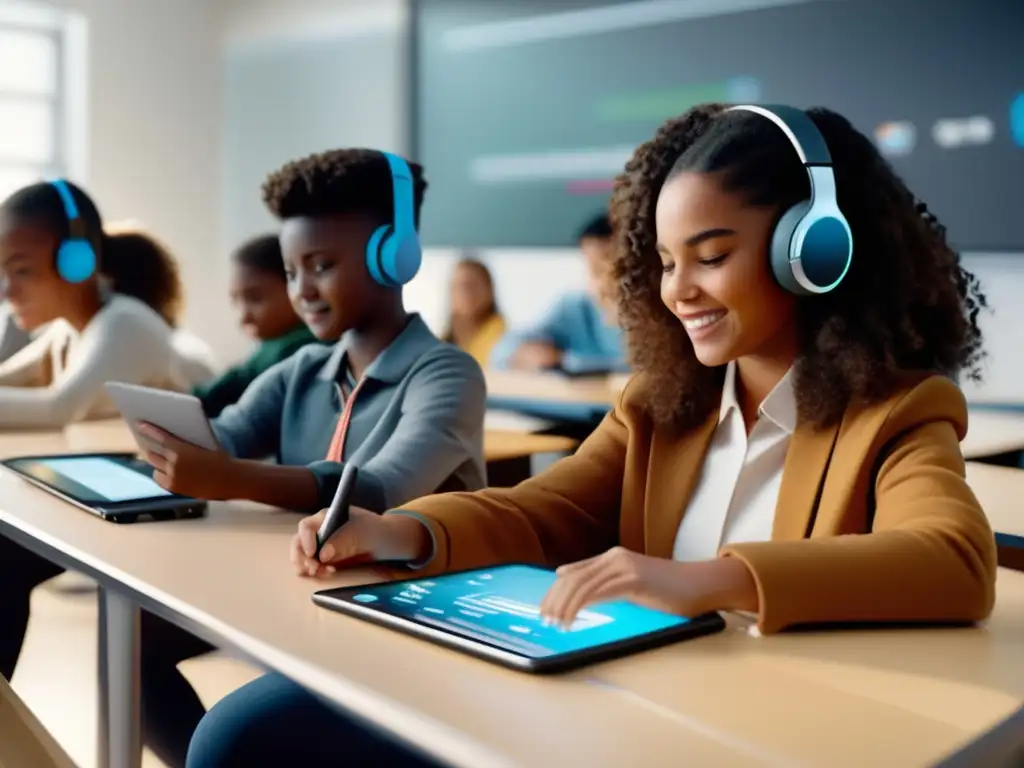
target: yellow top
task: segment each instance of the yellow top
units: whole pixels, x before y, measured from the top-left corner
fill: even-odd
[[[483,323],[470,340],[463,347],[464,351],[471,355],[483,369],[487,367],[490,355],[493,348],[506,332],[506,324],[501,315],[495,314]]]

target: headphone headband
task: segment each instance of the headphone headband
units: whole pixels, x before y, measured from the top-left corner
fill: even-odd
[[[782,213],[772,232],[769,251],[773,273],[784,288],[798,295],[810,295],[827,293],[837,287],[847,274],[853,256],[853,236],[847,221],[838,205],[837,192],[830,151],[819,129],[803,110],[783,105],[758,106],[754,105],[738,105],[725,110],[751,112],[771,121],[783,132],[796,152],[808,175],[811,195]]]
[[[407,231],[415,229],[413,182],[411,170],[405,160],[391,153],[382,152],[388,162],[392,179],[393,193],[393,215],[395,231]]]
[[[726,111],[744,111],[754,113],[766,118],[778,126],[787,137],[797,152],[802,164],[806,166],[832,166],[832,159],[826,142],[815,124],[803,110],[785,105],[770,105],[766,106],[748,105],[739,105],[730,108]]]

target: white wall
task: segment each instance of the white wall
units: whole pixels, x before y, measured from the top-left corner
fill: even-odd
[[[224,0],[224,35],[229,46],[277,46],[309,40],[331,38],[353,51],[364,50],[367,43],[391,56],[406,38],[407,9],[403,0]],[[1019,352],[1015,330],[1024,320],[1024,254],[1020,255],[973,255],[966,258],[967,266],[981,278],[994,311],[983,319],[989,357],[986,381],[981,388],[965,385],[970,399],[978,401],[1024,402],[1024,356]],[[360,100],[358,121],[331,126],[329,136],[323,136],[324,146],[306,146],[303,151],[358,144],[405,150],[407,66],[382,65],[377,56],[350,73],[342,69],[332,72],[334,93],[345,96],[371,84],[374,98]],[[525,322],[543,310],[563,289],[584,287],[583,267],[570,250],[510,250],[485,252],[481,254],[494,271],[501,305],[513,324]],[[436,330],[443,323],[447,278],[457,254],[441,251],[429,252],[422,272],[407,289],[408,304],[420,311]],[[223,190],[230,210],[241,197],[253,195],[253,190],[228,187]],[[234,235],[248,234],[245,230],[261,223],[253,217],[248,220],[236,219]]]
[[[65,0],[56,3],[79,13],[85,22],[84,79],[80,61],[68,61],[84,88],[84,99],[73,102],[69,122],[73,127],[71,176],[83,182],[94,196],[107,220],[136,219],[168,243],[180,260],[188,295],[185,326],[205,336],[223,357],[238,355],[240,347],[232,315],[224,300],[227,271],[219,247],[219,200],[220,46],[217,10],[212,0]]]

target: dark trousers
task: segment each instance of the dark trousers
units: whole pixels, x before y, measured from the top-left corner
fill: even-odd
[[[144,742],[168,765],[177,768],[184,765],[190,737],[206,712],[196,693],[176,667],[178,663],[213,650],[213,646],[170,623],[144,611],[141,618],[141,656],[142,722]],[[11,680],[22,647],[29,619],[31,593],[36,586],[62,573],[64,569],[37,555],[5,537],[0,536],[0,665],[0,674]]]
[[[334,710],[297,684],[278,674],[268,674],[229,694],[211,709],[197,728],[188,753],[187,768],[288,768],[292,766],[343,766],[347,768],[361,768],[365,766],[401,766],[411,768],[437,768],[438,764],[423,757],[354,719]]]

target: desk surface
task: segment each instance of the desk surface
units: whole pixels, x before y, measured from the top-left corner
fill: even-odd
[[[995,532],[1024,538],[1024,507],[1021,502],[1024,497],[1024,470],[971,462],[967,462],[967,480],[986,513],[991,526]]]
[[[61,437],[59,433],[28,433],[19,436],[17,452],[23,454],[53,452],[68,450],[79,452],[94,451],[135,451],[136,445],[126,425],[120,420],[101,421],[76,423],[67,427]],[[548,453],[560,453],[572,451],[579,443],[575,440],[560,436],[534,434],[512,430],[486,429],[484,437],[484,452],[486,461],[498,461]],[[7,436],[0,440],[0,445],[8,445]]]
[[[317,588],[380,578],[382,571],[362,570],[317,583],[293,576],[286,550],[297,516],[253,506],[213,504],[208,519],[118,526],[77,511],[9,473],[0,472],[0,527],[28,535],[127,590],[146,607],[187,624],[207,638],[231,646],[449,762],[461,766],[665,764],[665,756],[685,754],[697,765],[829,764],[835,766],[878,764],[920,765],[939,758],[1020,707],[1024,695],[1024,573],[1001,571],[997,612],[986,628],[795,634],[764,638],[751,637],[737,618],[725,633],[551,679],[511,672],[311,605],[310,594]]]
[[[607,377],[573,379],[559,374],[498,371],[488,370],[486,374],[489,396],[503,402],[523,405],[532,403],[556,406],[583,406],[613,408],[629,376],[618,375]],[[968,433],[961,445],[964,456],[970,460],[1024,449],[1024,413],[998,411],[982,408],[970,408]]]

